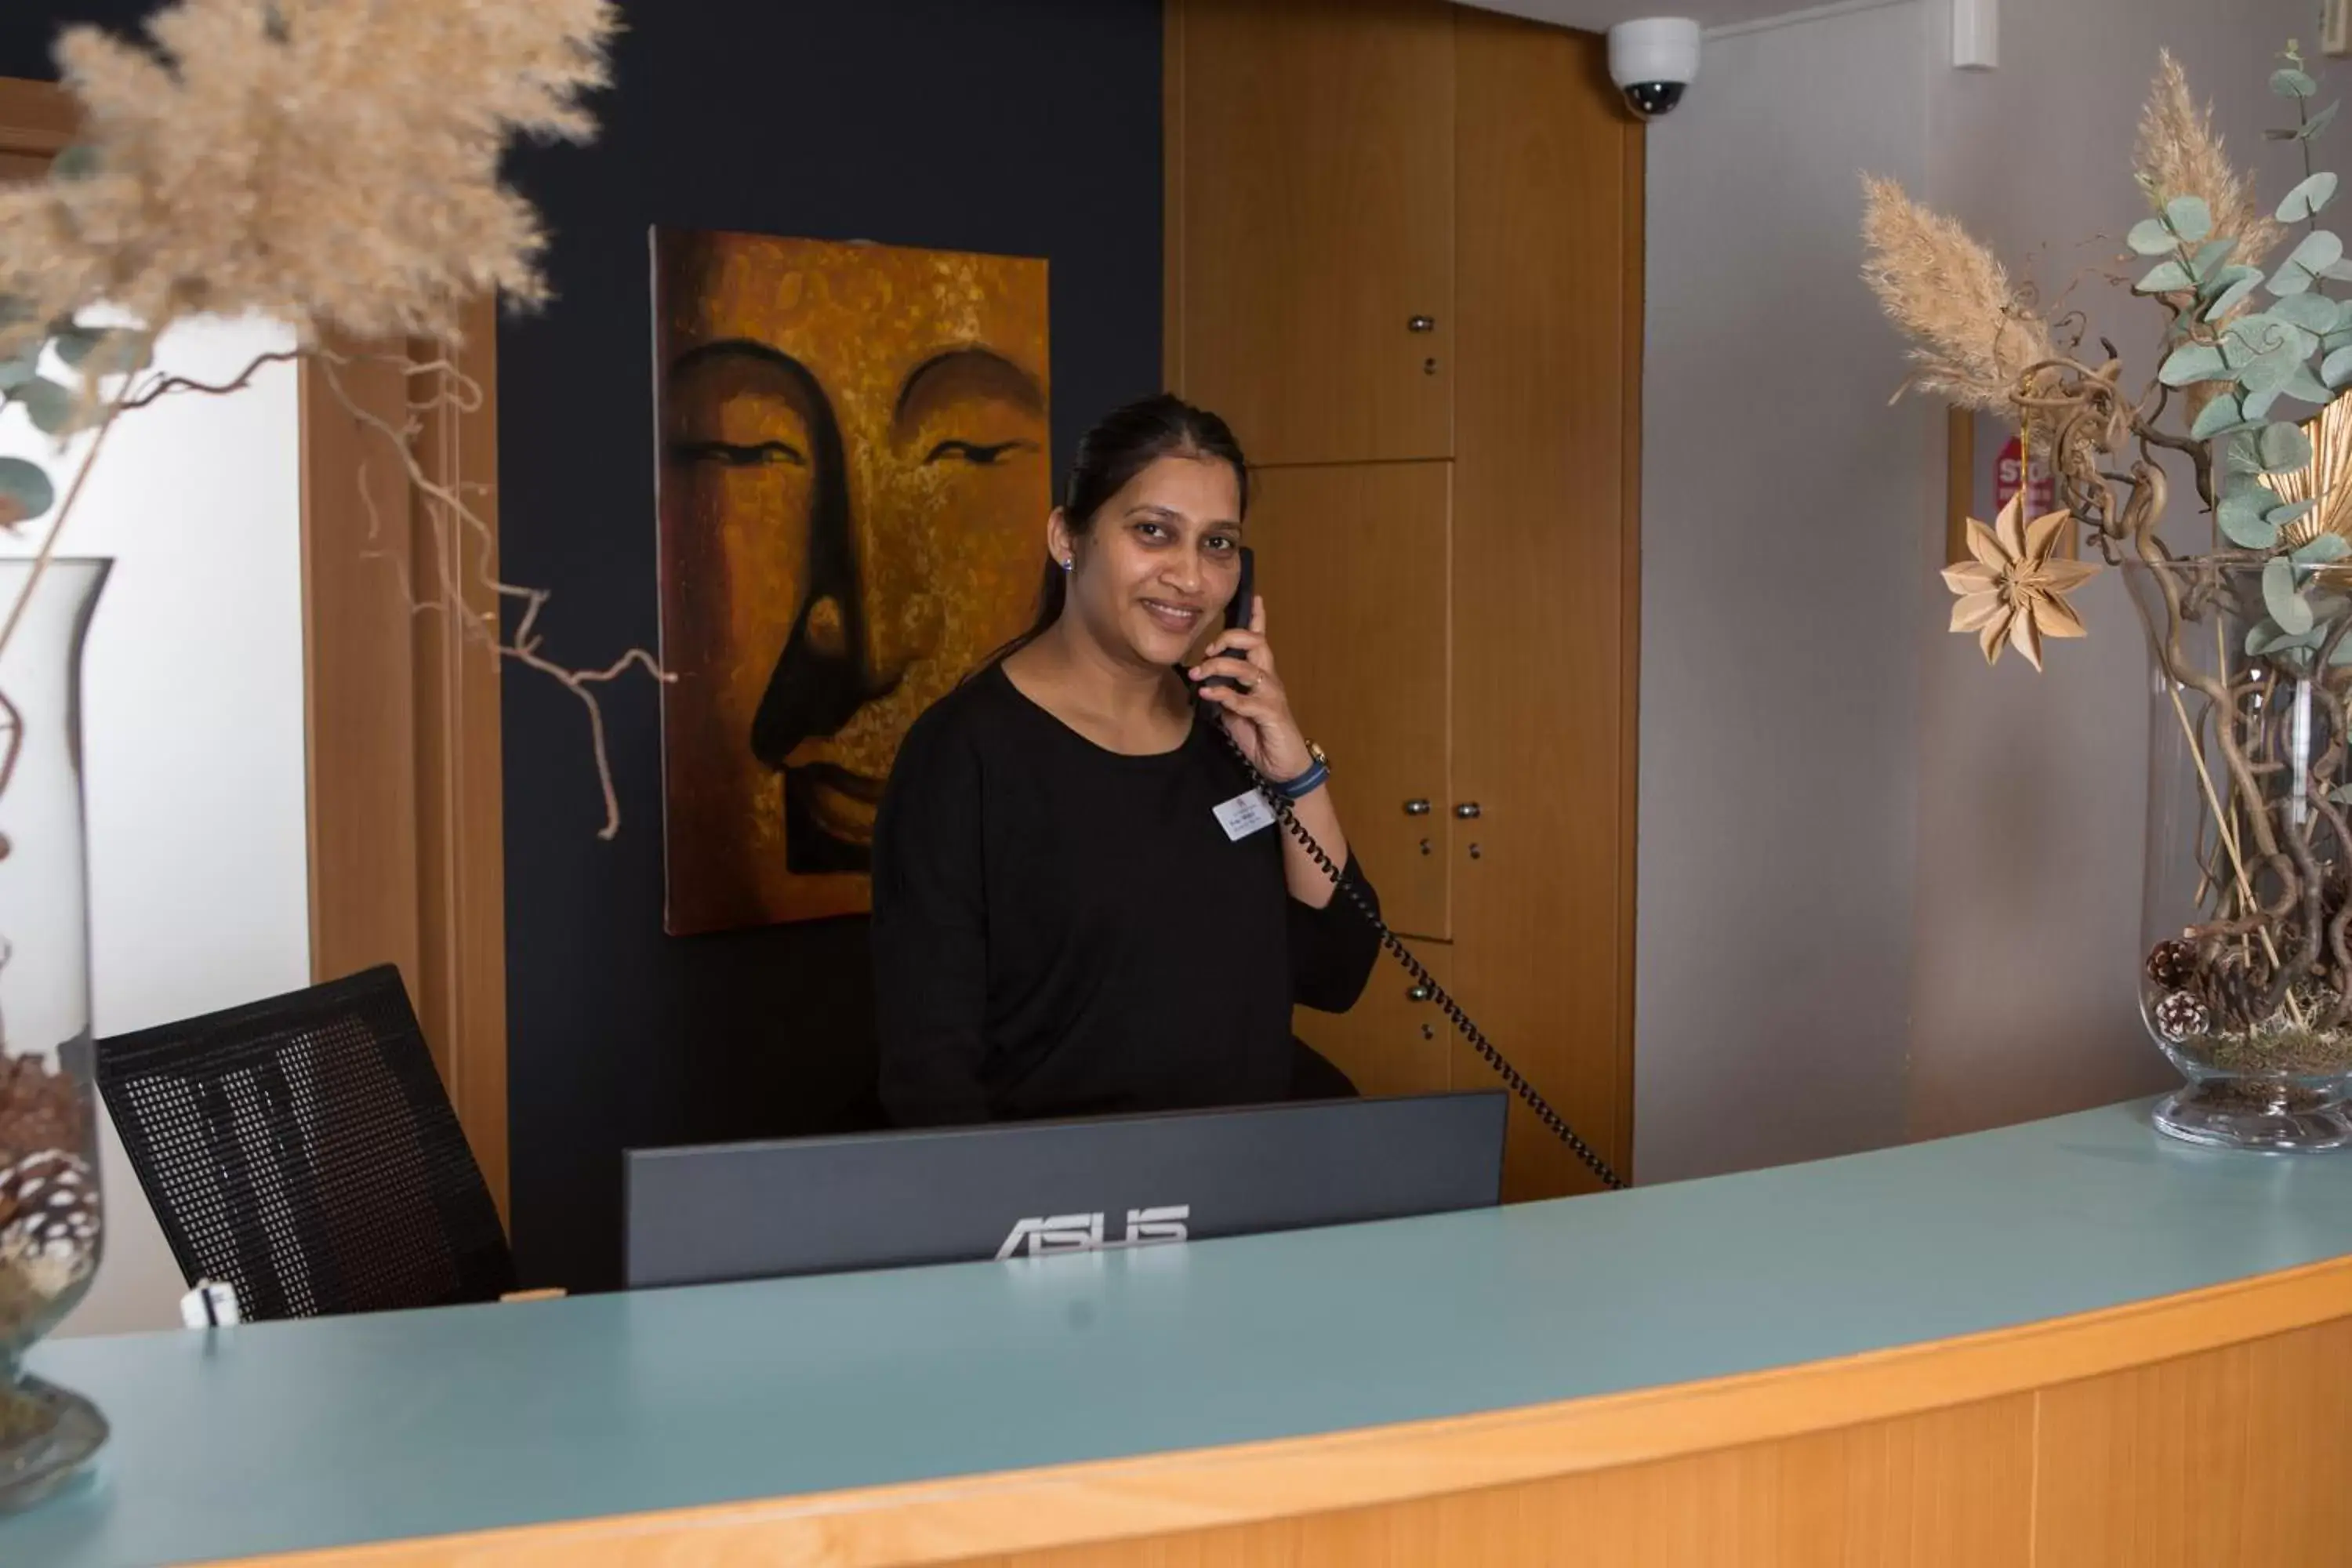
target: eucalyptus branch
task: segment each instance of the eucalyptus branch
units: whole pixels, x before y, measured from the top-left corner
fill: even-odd
[[[51,563],[61,533],[82,495],[92,470],[124,406],[120,392],[104,405],[90,445],[61,503],[54,510],[26,581],[0,625],[0,653],[5,653]]]

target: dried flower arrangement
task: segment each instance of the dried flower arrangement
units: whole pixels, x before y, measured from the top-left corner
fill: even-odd
[[[1866,180],[1865,279],[1912,343],[1913,387],[2007,419],[2054,475],[2059,510],[2035,519],[2015,500],[1992,529],[1969,521],[1970,562],[1948,568],[1953,631],[1977,634],[1989,664],[2011,647],[2040,668],[2042,637],[2084,635],[2065,595],[2099,568],[2053,558],[2054,538],[2077,526],[2126,576],[2148,636],[2162,722],[2194,769],[2194,915],[2148,952],[2140,984],[2148,1025],[2193,1079],[2245,1074],[2284,1083],[2352,1075],[2352,306],[2330,288],[2352,279],[2342,240],[2319,220],[2337,192],[2337,175],[2313,167],[2313,143],[2336,115],[2292,43],[2270,83],[2296,122],[2269,134],[2301,154],[2301,177],[2276,204],[2259,204],[2170,55],[2165,56],[2139,125],[2135,174],[2150,208],[2126,239],[2142,269],[2130,289],[2165,312],[2163,356],[2143,392],[2129,393],[2113,344],[2095,363],[2014,285],[1997,259],[1953,221],[1921,208],[1891,181]],[[2160,533],[2171,488],[2167,461],[2192,479],[2211,531],[2209,548],[2177,553]]]
[[[453,547],[488,535],[467,494],[434,482],[416,457],[417,434],[443,409],[478,406],[483,393],[444,357],[419,360],[405,344],[459,342],[466,305],[494,292],[514,307],[543,301],[543,234],[532,206],[499,179],[499,160],[515,136],[585,142],[594,131],[582,97],[603,83],[617,11],[609,0],[176,0],[149,18],[145,44],[80,27],[63,34],[57,55],[81,114],[80,138],[43,178],[0,184],[0,416],[18,410],[51,437],[89,437],[80,463],[64,484],[30,460],[0,458],[0,529],[15,534],[46,520],[26,586],[0,615],[0,648],[12,638],[116,421],[168,395],[234,394],[272,354],[223,385],[202,385],[152,370],[152,345],[172,324],[193,316],[256,313],[293,328],[298,349],[419,496],[447,576],[415,597],[448,611],[483,647],[560,681],[585,704],[610,837],[619,819],[595,690],[633,667],[659,672],[640,649],[601,669],[572,669],[544,656],[537,623],[546,595],[494,579],[488,550]],[[23,1342],[95,1262],[99,1227],[90,1177],[90,1091],[35,1047],[0,1038],[0,1348]],[[382,363],[406,374],[413,396],[405,427],[343,393],[343,374]],[[16,709],[0,691],[0,794],[24,736]],[[518,610],[511,628],[464,608],[482,593]],[[339,347],[358,342],[400,344],[379,353]]]
[[[613,0],[173,0],[147,22],[152,48],[87,27],[66,31],[57,55],[83,116],[83,134],[46,179],[0,185],[0,409],[16,405],[50,436],[91,435],[88,454],[60,501],[50,476],[24,459],[0,460],[0,527],[51,517],[37,559],[46,562],[116,418],[172,394],[235,392],[261,363],[220,387],[147,373],[154,336],[188,316],[259,314],[294,328],[299,349],[339,394],[354,357],[331,342],[462,340],[463,307],[491,292],[518,309],[544,301],[543,234],[532,206],[499,179],[499,160],[515,136],[587,141],[594,127],[580,99],[607,80],[605,48],[618,21]],[[343,405],[404,469],[436,532],[464,534],[482,527],[464,495],[433,482],[415,457],[415,438],[439,408],[477,406],[482,392],[445,360],[418,362],[398,350],[362,358],[392,362],[426,389],[403,428],[343,395]],[[481,584],[521,611],[508,636],[494,618],[460,617],[486,647],[563,683],[585,704],[611,837],[619,820],[594,688],[635,667],[658,674],[649,655],[634,649],[607,668],[578,671],[543,657],[537,624],[544,592],[489,579]],[[452,607],[465,603],[464,584],[449,580],[426,596]],[[100,305],[137,323],[135,329],[85,324]],[[485,561],[482,552],[442,551],[442,559]],[[71,373],[62,381],[43,373],[51,361]],[[4,647],[22,603],[0,626]]]

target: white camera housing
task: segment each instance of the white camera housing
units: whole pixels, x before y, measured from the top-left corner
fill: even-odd
[[[1695,19],[1658,16],[1625,22],[1609,28],[1607,38],[1610,73],[1632,111],[1645,121],[1667,114],[1680,102],[1685,89],[1697,76],[1702,32]]]

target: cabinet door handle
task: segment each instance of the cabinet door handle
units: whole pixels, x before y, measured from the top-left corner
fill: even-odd
[[[1416,798],[1406,801],[1403,805],[1404,813],[1410,816],[1423,816],[1429,815],[1432,808],[1430,801],[1424,798]]]
[[[1433,331],[1436,324],[1435,318],[1423,314],[1415,314],[1408,319],[1408,331],[1416,333],[1427,333]]]
[[[1432,990],[1425,984],[1416,984],[1408,989],[1406,995],[1408,1001],[1415,1003],[1425,1003],[1432,999]]]
[[[1480,805],[1475,802],[1465,802],[1458,805],[1454,808],[1454,814],[1456,818],[1466,820],[1479,818],[1482,814]]]

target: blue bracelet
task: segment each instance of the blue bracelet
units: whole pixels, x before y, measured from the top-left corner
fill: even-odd
[[[1289,780],[1277,783],[1269,781],[1269,787],[1292,802],[1301,800],[1326,783],[1331,773],[1327,763],[1318,760],[1304,773]]]

